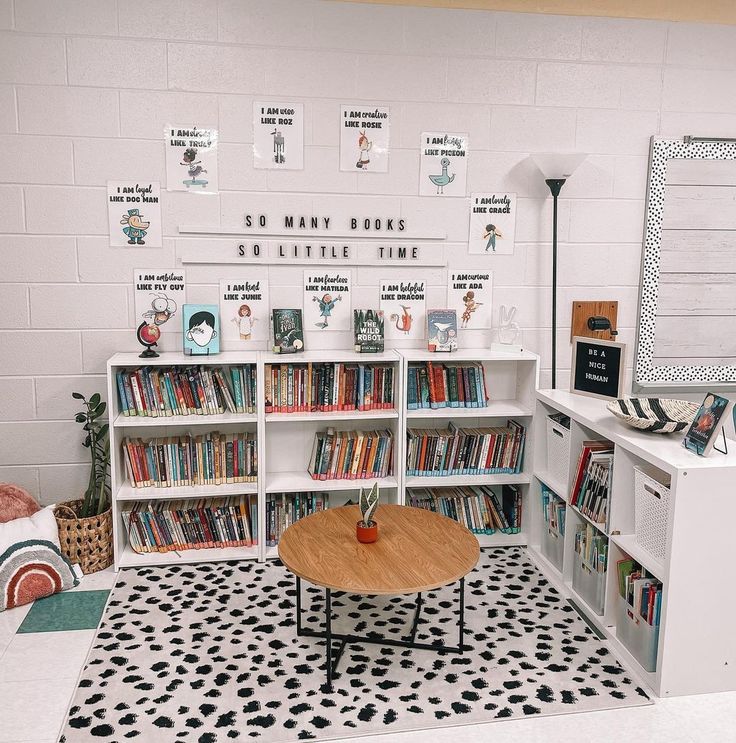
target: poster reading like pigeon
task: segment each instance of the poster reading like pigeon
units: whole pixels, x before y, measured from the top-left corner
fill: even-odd
[[[162,240],[160,189],[160,182],[131,182],[107,181],[108,216],[110,247],[162,247]]]
[[[218,193],[218,168],[217,151],[218,133],[216,129],[184,125],[167,125],[164,131],[166,151],[167,191],[186,191],[194,193]]]
[[[305,270],[303,275],[304,283],[304,330],[311,330],[320,329],[320,331],[335,330],[348,331],[352,329],[351,288],[351,272],[320,270]]]
[[[304,166],[304,107],[302,103],[287,103],[275,101],[254,101],[253,109],[254,145],[253,143],[254,168],[261,169],[288,170],[301,170]]]
[[[471,198],[471,209],[469,227],[469,238],[468,249],[470,254],[504,254],[509,255],[514,253],[516,213],[516,193],[472,193]]]
[[[488,270],[463,269],[448,272],[447,308],[456,310],[459,329],[478,329],[491,327],[492,321],[492,273]]]
[[[421,136],[420,167],[420,179],[419,196],[447,196],[466,197],[467,160],[468,156],[468,134],[440,132],[424,132]]]
[[[134,269],[134,293],[135,325],[139,335],[139,340],[154,342],[162,333],[182,332],[181,310],[186,300],[185,270],[181,269]]]
[[[269,302],[267,269],[253,269],[239,277],[230,277],[219,281],[219,298],[222,347],[225,350],[238,350],[253,349],[253,342],[269,340]]]
[[[399,277],[380,281],[380,308],[384,313],[384,328],[385,338],[394,340],[403,339],[423,339],[426,334],[426,282]]]
[[[390,111],[389,107],[371,107],[351,105],[342,105],[340,117],[340,170],[354,172],[389,172],[389,163]]]

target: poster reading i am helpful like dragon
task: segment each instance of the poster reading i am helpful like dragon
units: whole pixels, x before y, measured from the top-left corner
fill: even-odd
[[[407,276],[380,281],[380,308],[384,314],[385,338],[394,340],[405,339],[421,339],[425,337],[426,325],[426,282],[413,280]]]

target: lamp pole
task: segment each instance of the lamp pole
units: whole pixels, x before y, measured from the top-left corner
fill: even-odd
[[[558,213],[558,197],[562,187],[566,180],[563,178],[551,179],[544,179],[553,197],[553,229],[552,252],[552,356],[551,385],[552,389],[556,389],[556,343],[557,321],[557,235]]]

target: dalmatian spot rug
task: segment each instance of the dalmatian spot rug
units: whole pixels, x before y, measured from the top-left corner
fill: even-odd
[[[325,689],[325,640],[295,636],[295,580],[277,560],[262,565],[250,561],[121,570],[74,695],[61,741],[189,741],[199,743],[257,740],[273,743],[310,739],[327,739],[644,705],[652,702],[574,610],[529,561],[523,548],[483,549],[479,563],[466,580],[466,643],[472,647],[461,655],[368,644],[346,646],[330,693]],[[368,597],[337,594],[333,600],[333,631],[364,636],[370,632],[400,639],[406,635],[414,617],[414,597]],[[418,642],[457,644],[457,588],[447,587],[426,594],[416,638]],[[302,583],[303,625],[319,629],[324,617],[324,590]]]

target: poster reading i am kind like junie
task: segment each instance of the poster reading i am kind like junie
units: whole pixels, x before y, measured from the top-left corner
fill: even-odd
[[[253,269],[239,277],[233,276],[219,281],[219,298],[221,323],[222,350],[246,350],[253,347],[254,342],[269,341],[269,299],[267,269]]]

